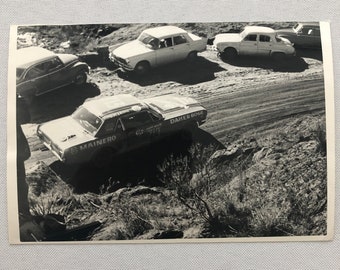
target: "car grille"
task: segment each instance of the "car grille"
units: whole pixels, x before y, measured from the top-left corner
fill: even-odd
[[[51,150],[54,155],[56,155],[61,161],[61,152],[59,148],[53,143],[52,142],[48,137],[43,134],[39,134],[38,132],[38,135],[41,140],[48,149]]]
[[[115,56],[114,55],[114,60],[117,62],[122,65],[127,65],[127,63],[125,59]]]

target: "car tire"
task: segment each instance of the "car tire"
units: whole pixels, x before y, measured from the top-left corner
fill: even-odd
[[[231,48],[226,48],[223,53],[223,57],[224,57],[231,60],[236,58],[238,55],[237,51],[235,50],[237,49]]]
[[[187,57],[188,62],[192,62],[196,61],[198,56],[197,57],[197,52],[195,51],[193,51],[189,53]]]
[[[272,58],[276,61],[280,62],[284,60],[286,58],[286,54],[281,52],[276,52],[272,54]]]
[[[148,73],[150,70],[150,66],[149,62],[145,61],[141,61],[143,62],[139,62],[135,67],[134,70],[136,74],[140,76],[140,75],[144,75]]]
[[[83,71],[79,72],[78,72],[74,79],[74,84],[77,85],[81,85],[86,83],[87,78],[87,74]]]
[[[112,161],[115,153],[114,149],[110,148],[111,147],[107,147],[100,150],[95,153],[92,159],[92,164],[97,168],[102,168],[108,166]]]

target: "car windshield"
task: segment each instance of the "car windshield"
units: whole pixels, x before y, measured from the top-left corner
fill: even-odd
[[[154,37],[146,33],[142,32],[138,38],[139,41],[145,44],[149,44],[152,39],[154,39]]]
[[[139,41],[146,45],[148,45],[152,48],[154,48],[152,49],[158,48],[159,44],[159,39],[156,38],[146,33],[142,32],[138,38]]]
[[[295,32],[299,32],[301,30],[302,26],[301,24],[296,24],[293,28],[293,29]]]
[[[284,40],[280,39],[282,38],[277,35],[275,35],[275,38],[276,42],[281,42]]]
[[[244,30],[240,33],[241,38],[243,39],[248,33],[248,31]]]
[[[84,129],[93,135],[95,135],[101,125],[103,121],[101,119],[90,112],[85,108],[84,107],[80,107],[72,114],[72,118],[76,120]]]

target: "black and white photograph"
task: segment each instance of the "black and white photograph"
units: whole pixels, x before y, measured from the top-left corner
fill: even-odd
[[[126,23],[38,25],[11,25],[8,104],[13,108],[8,123],[8,206],[10,242],[14,244],[37,243],[158,243],[288,241],[323,241],[332,239],[334,222],[334,125],[332,67],[330,45],[329,22],[290,21],[278,22],[250,22]]]

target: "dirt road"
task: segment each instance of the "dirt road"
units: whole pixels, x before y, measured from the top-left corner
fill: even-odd
[[[298,114],[315,113],[323,113],[325,109],[323,73],[321,56],[316,52],[289,60],[283,64],[274,63],[271,59],[247,59],[241,58],[231,63],[223,61],[216,56],[216,52],[209,50],[202,53],[194,65],[187,63],[178,63],[154,71],[146,77],[141,79],[102,67],[98,67],[92,70],[89,79],[89,83],[82,89],[68,87],[37,98],[31,105],[32,123],[24,126],[24,131],[29,141],[32,153],[31,157],[26,163],[27,168],[31,168],[38,161],[43,161],[49,164],[57,159],[48,151],[40,151],[42,145],[35,134],[37,124],[69,114],[87,98],[125,93],[129,93],[139,97],[146,97],[170,93],[176,93],[191,96],[201,101],[208,111],[208,119],[202,128],[224,144],[243,132],[255,128],[265,129]]]

